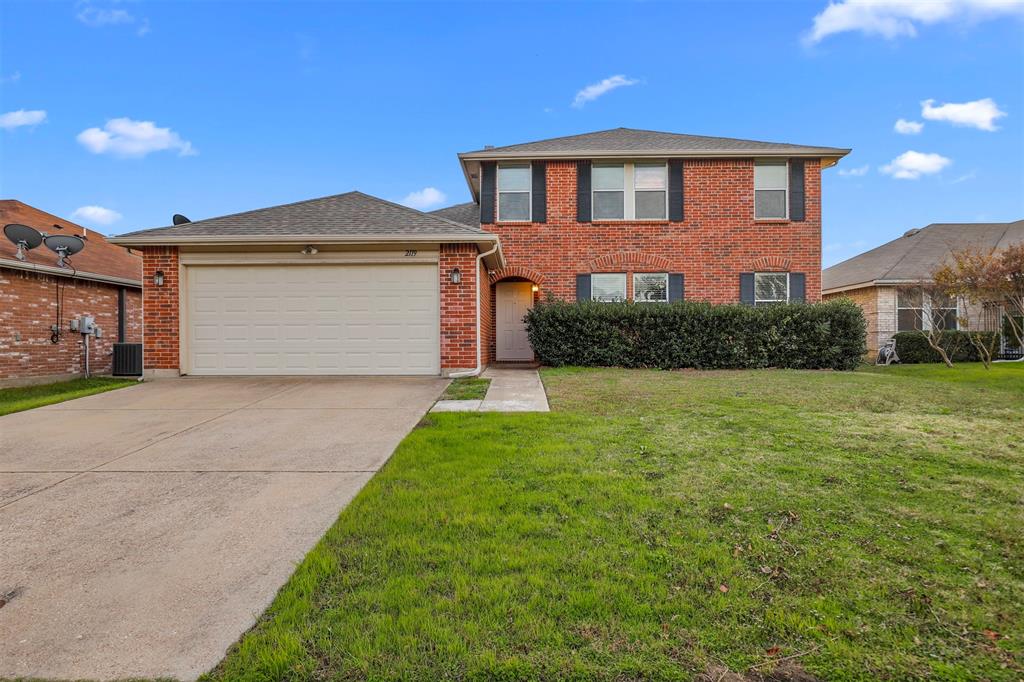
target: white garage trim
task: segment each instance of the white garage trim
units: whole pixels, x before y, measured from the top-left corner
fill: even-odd
[[[210,257],[227,256],[223,263],[216,259],[180,266],[180,357],[183,375],[440,375],[440,307],[438,267],[435,258],[359,262],[341,253],[340,263],[328,258],[315,262],[262,263],[258,253],[239,262],[236,254],[201,254]]]

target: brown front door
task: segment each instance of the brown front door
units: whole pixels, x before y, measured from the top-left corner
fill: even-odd
[[[529,361],[535,358],[529,342],[523,318],[533,304],[532,286],[530,282],[499,282],[496,286],[496,357],[497,361]]]

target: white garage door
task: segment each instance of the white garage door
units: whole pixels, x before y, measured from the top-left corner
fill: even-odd
[[[189,373],[200,375],[439,374],[439,325],[438,272],[436,264],[383,265],[188,266],[187,354],[190,362]]]

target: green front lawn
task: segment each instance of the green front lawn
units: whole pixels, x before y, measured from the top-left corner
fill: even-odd
[[[440,398],[440,400],[482,400],[485,396],[491,380],[487,378],[471,377],[455,379],[450,383]]]
[[[82,378],[48,384],[0,389],[0,416],[103,392],[136,384],[137,380],[102,377],[93,377],[88,379]]]
[[[552,414],[442,413],[425,418],[304,561],[269,609],[209,678],[226,680],[331,679],[692,679],[713,671],[767,672],[779,660],[825,679],[1021,679],[1024,663],[1024,364],[985,369],[975,366],[874,368],[854,373],[785,371],[681,372],[570,368],[544,371]]]

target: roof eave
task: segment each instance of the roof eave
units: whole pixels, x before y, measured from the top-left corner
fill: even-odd
[[[498,241],[497,235],[482,232],[478,234],[470,233],[409,234],[367,235],[349,236],[304,234],[282,235],[205,235],[167,236],[156,234],[149,236],[135,236],[127,235],[107,239],[112,243],[127,247],[194,245],[219,246],[248,245],[246,246],[285,244],[310,244],[369,245],[381,243],[466,243],[491,244]]]
[[[584,158],[588,159],[605,158],[741,158],[764,157],[811,158],[830,158],[839,159],[850,153],[851,149],[833,148],[807,148],[799,150],[774,150],[752,149],[728,150],[655,150],[640,151],[616,150],[576,150],[555,152],[533,151],[512,151],[484,150],[457,154],[461,161],[477,161],[517,159],[573,159]]]
[[[68,268],[25,262],[0,258],[0,267],[80,279],[136,288],[141,288],[142,284],[140,280],[96,273],[80,270],[75,271]]]
[[[884,286],[893,286],[910,285],[927,284],[931,282],[931,278],[925,278],[921,279],[877,279],[851,284],[822,288],[822,295],[829,294],[840,293],[857,289]]]

